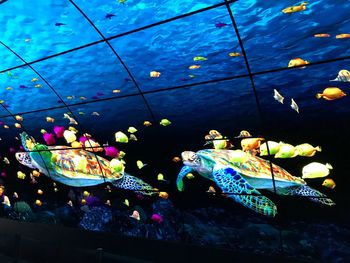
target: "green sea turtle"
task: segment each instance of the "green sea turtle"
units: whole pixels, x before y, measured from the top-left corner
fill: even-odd
[[[206,178],[214,181],[222,190],[227,196],[258,213],[268,216],[274,217],[277,213],[277,208],[271,200],[261,194],[257,189],[273,190],[273,184],[270,163],[266,160],[246,153],[245,158],[241,158],[241,151],[207,149],[196,152],[186,151],[182,153],[182,157],[184,165],[177,178],[177,189],[182,192],[184,188],[183,179],[188,173],[195,171]],[[301,178],[295,177],[279,166],[272,164],[272,166],[277,194],[284,195],[296,195],[309,197],[309,200],[331,206],[336,204],[333,201],[323,194],[316,190],[306,185],[306,182]]]
[[[27,152],[16,152],[16,159],[22,164],[33,169],[38,169],[47,176],[53,180],[66,185],[77,187],[93,186],[108,182],[112,183],[115,187],[134,191],[138,193],[149,195],[153,194],[155,192],[151,186],[140,179],[123,172],[117,173],[110,170],[109,165],[109,161],[88,151],[69,148],[65,146],[48,146],[41,144],[35,142],[34,138],[30,136],[23,131],[20,135],[23,147]],[[76,156],[86,158],[86,167],[83,171],[74,164],[74,159]]]

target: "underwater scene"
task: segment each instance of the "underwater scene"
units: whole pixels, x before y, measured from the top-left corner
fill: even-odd
[[[60,225],[121,235],[271,255],[283,255],[318,262],[350,262],[349,188],[350,80],[350,2],[345,0],[275,1],[241,0],[237,1],[219,0],[108,0],[104,1],[90,0],[0,0],[0,185],[1,217],[21,221]]]

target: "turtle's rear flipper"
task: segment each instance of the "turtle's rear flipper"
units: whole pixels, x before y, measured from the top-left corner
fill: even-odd
[[[126,173],[124,173],[124,175],[121,179],[113,181],[112,183],[115,187],[133,191],[137,193],[140,193],[146,195],[150,195],[155,194],[158,192],[154,190],[152,186],[146,183],[142,180],[136,177],[130,175]]]
[[[257,190],[253,187],[239,174],[231,167],[227,167],[219,165],[215,165],[213,171],[213,175],[214,179],[217,184],[227,196],[242,204],[244,206],[253,210],[258,213],[268,216],[274,217],[277,213],[277,207],[271,200],[264,196]]]
[[[276,190],[278,195],[290,195],[303,196],[314,202],[319,203],[326,205],[331,206],[335,205],[335,203],[325,195],[318,191],[306,185],[302,185],[300,186],[294,186],[283,188],[277,188]]]

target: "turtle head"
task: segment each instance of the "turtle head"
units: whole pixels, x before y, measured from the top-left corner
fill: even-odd
[[[199,156],[194,152],[190,151],[183,151],[181,155],[184,165],[189,166],[195,168],[195,167],[199,167],[201,164],[201,160]]]
[[[33,162],[28,152],[17,152],[15,155],[16,158],[18,162],[30,168],[35,169],[37,168]]]

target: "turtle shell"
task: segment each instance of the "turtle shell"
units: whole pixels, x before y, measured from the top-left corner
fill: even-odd
[[[210,149],[197,152],[198,156],[211,159],[215,163],[220,163],[224,165],[231,165],[236,170],[243,175],[249,178],[256,179],[262,179],[271,180],[272,178],[271,167],[269,161],[247,153],[247,158],[248,158],[245,162],[237,163],[238,162],[232,163],[228,161],[234,157],[234,151],[230,150],[218,150]],[[302,185],[306,184],[304,180],[298,177],[293,176],[288,172],[284,169],[272,163],[273,174],[276,181],[283,182],[289,182]]]
[[[123,177],[123,173],[112,173],[109,166],[109,161],[91,152],[83,150],[75,150],[65,146],[50,146],[49,148],[53,154],[52,159],[53,169],[56,173],[69,178],[74,179],[102,179],[102,177],[106,180],[111,181],[120,179]],[[78,156],[86,158],[87,163],[85,169],[81,170],[74,163],[73,159]]]

